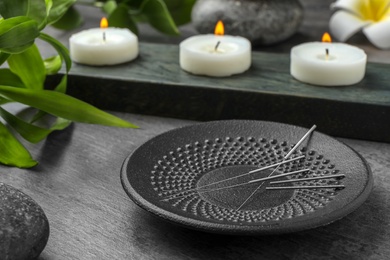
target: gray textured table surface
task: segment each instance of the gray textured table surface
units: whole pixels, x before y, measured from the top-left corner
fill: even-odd
[[[64,131],[53,133],[46,141],[34,146],[29,146],[34,157],[41,161],[38,167],[28,170],[0,166],[0,181],[20,189],[29,195],[39,203],[46,213],[50,223],[51,231],[48,243],[40,258],[41,260],[62,259],[247,259],[386,259],[390,253],[388,245],[390,240],[390,209],[388,205],[390,198],[390,144],[342,139],[349,145],[358,151],[370,164],[374,177],[374,189],[368,200],[357,210],[343,219],[327,226],[304,232],[278,236],[254,237],[236,237],[208,234],[174,226],[152,216],[136,206],[126,195],[121,185],[119,175],[121,165],[126,156],[147,140],[167,130],[194,123],[190,121],[130,114],[118,113],[116,114],[139,125],[142,129],[134,130],[92,126],[84,124],[75,124]]]
[[[256,237],[235,237],[209,234],[185,229],[168,224],[150,215],[139,208],[128,198],[122,188],[119,177],[120,168],[125,157],[150,138],[168,130],[194,123],[190,121],[122,113],[115,114],[141,126],[138,130],[121,129],[81,124],[75,124],[63,131],[54,133],[46,140],[36,145],[27,145],[34,157],[41,162],[37,167],[27,170],[0,166],[0,181],[20,189],[38,202],[45,211],[50,223],[51,231],[47,246],[41,255],[39,260],[66,259],[255,259],[387,259],[390,254],[390,209],[388,205],[390,200],[390,144],[341,139],[355,149],[368,161],[374,176],[374,189],[367,201],[357,210],[343,219],[327,226],[303,232],[278,236]],[[331,1],[316,1],[304,0],[305,4],[313,9],[309,18],[315,20],[317,12],[323,14],[323,10]],[[283,51],[293,42],[303,39],[317,37],[315,32],[307,35],[300,33],[287,44],[274,47],[269,50]],[[384,62],[390,53],[374,50]],[[66,39],[70,33],[56,32],[59,38]],[[324,27],[324,23],[319,21],[312,26]],[[303,26],[308,26],[311,20],[306,20]],[[155,36],[146,36],[149,40]]]

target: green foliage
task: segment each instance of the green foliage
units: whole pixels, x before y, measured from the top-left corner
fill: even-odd
[[[41,31],[46,25],[54,23],[60,24],[62,19],[69,19],[65,15],[71,13],[75,0],[0,0],[0,50],[0,65],[7,61],[8,67],[0,69],[0,116],[7,124],[0,122],[0,164],[24,168],[35,166],[37,163],[19,140],[15,134],[32,143],[36,143],[46,138],[51,132],[64,129],[70,125],[71,121],[111,126],[135,128],[135,125],[100,110],[93,106],[65,94],[67,83],[67,74],[71,68],[72,63],[67,49],[57,40]],[[11,102],[19,102],[28,106],[36,112],[26,118],[11,114],[1,106]],[[45,90],[44,85],[47,75],[55,74],[60,70],[63,64],[65,65],[66,73],[54,90]],[[43,60],[37,47],[34,42],[38,38],[47,42],[57,51],[58,55]],[[44,127],[39,123],[48,117],[54,119],[49,126]]]
[[[140,9],[142,13],[150,24],[157,29],[171,35],[177,35],[180,33],[176,27],[172,17],[171,16],[164,1],[156,0],[145,0],[142,4]]]
[[[167,5],[167,9],[169,10],[170,14],[177,25],[182,25],[190,22],[191,20],[191,16],[192,8],[196,1],[197,0],[164,0],[165,4]]]
[[[26,16],[17,16],[19,17],[14,17],[0,21],[0,51],[6,53],[12,54],[21,52],[33,44],[36,37],[39,35],[38,24],[36,21]]]
[[[110,26],[114,27],[127,28],[129,29],[136,34],[138,34],[138,29],[136,24],[133,19],[129,16],[129,9],[127,5],[123,4],[120,4],[111,10],[111,8],[107,9],[109,13],[108,14],[108,21]],[[106,3],[111,3],[114,1],[110,1]]]
[[[52,24],[52,26],[58,29],[66,30],[70,30],[78,27],[83,23],[83,19],[81,15],[79,13],[74,7],[75,6],[70,6],[70,7],[61,18],[59,18],[56,22]]]
[[[25,87],[29,89],[33,89],[38,90],[43,89],[44,82],[46,74],[44,63],[38,49],[34,43],[33,45],[28,48],[24,51],[20,53],[11,55],[7,61],[11,72],[18,76],[22,81]]]
[[[0,148],[2,149],[0,155],[0,162],[5,165],[14,166],[22,168],[27,168],[35,166],[38,163],[34,160],[33,160],[30,154],[18,140],[11,133],[5,125],[0,122]]]
[[[85,4],[95,6],[101,8],[103,12],[107,14],[110,26],[120,27],[129,29],[138,35],[137,23],[142,22],[147,22],[156,29],[161,32],[170,35],[178,35],[180,30],[176,27],[190,22],[192,8],[196,1],[197,0],[88,0],[78,0],[75,4]],[[53,26],[62,29],[73,29],[78,27],[82,21],[82,18],[76,9],[69,9],[59,21],[53,24]]]
[[[96,108],[84,102],[62,93],[56,91],[31,89],[23,88],[18,88],[0,85],[0,95],[7,99],[22,103],[41,110],[59,117],[67,118],[73,121],[95,124],[100,124],[109,126],[128,127],[135,127],[135,126]]]
[[[51,5],[49,11],[47,18],[47,24],[52,24],[59,21],[62,17],[66,15],[69,10],[76,1],[77,0],[45,0],[52,2],[48,5]],[[29,0],[32,1],[36,1],[34,0]]]

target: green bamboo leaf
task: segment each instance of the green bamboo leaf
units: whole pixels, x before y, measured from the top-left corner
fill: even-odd
[[[45,41],[55,48],[58,53],[63,61],[65,62],[66,68],[66,72],[68,73],[71,68],[72,64],[68,49],[60,42],[51,36],[41,32],[39,36],[40,39]]]
[[[48,129],[42,128],[26,122],[16,116],[12,114],[0,107],[0,114],[6,122],[26,140],[32,143],[37,143],[41,141],[47,137],[51,133],[56,130],[62,130],[70,125],[71,121],[61,118],[57,118],[56,122]]]
[[[70,8],[76,1],[77,0],[53,0],[52,3],[52,5],[50,9],[49,14],[47,18],[47,24],[52,24],[58,21]]]
[[[72,64],[69,53],[68,49],[61,43],[57,40],[52,37],[51,36],[41,32],[39,38],[47,42],[54,47],[57,51],[62,60],[65,61],[66,69],[66,75],[63,76],[60,82],[56,88],[54,90],[58,92],[65,93],[66,93],[67,85],[67,74],[71,68]],[[34,122],[38,120],[47,114],[47,113],[43,111],[39,111],[32,119],[31,122]]]
[[[8,58],[8,64],[11,70],[14,74],[18,75],[26,87],[30,89],[43,89],[44,83],[46,77],[44,63],[37,47],[34,43],[30,48],[26,49],[23,53],[13,54]]]
[[[55,91],[66,94],[67,84],[67,75],[64,75],[61,79],[60,83],[55,87],[54,91]],[[43,117],[48,114],[45,112],[40,110],[31,120],[30,122],[32,123],[35,122]]]
[[[83,22],[83,19],[79,12],[72,6],[71,6],[60,19],[59,19],[54,23],[51,24],[53,27],[58,29],[65,30],[71,30],[80,27]]]
[[[46,75],[51,75],[55,74],[61,69],[62,65],[62,61],[60,56],[58,55],[51,57],[44,60],[44,64],[46,71]],[[9,85],[7,84],[2,84],[5,85]]]
[[[102,7],[103,12],[104,12],[108,15],[109,15],[117,8],[117,4],[115,0],[108,0]]]
[[[37,161],[33,160],[29,152],[25,148],[12,134],[7,128],[7,127],[0,122],[0,163],[10,166],[14,166],[22,168],[29,168],[37,165]]]
[[[0,105],[1,105],[12,102],[12,101],[9,100],[4,98],[0,97]]]
[[[3,68],[5,69],[0,69],[0,85],[7,85],[21,88],[25,88],[25,86],[22,81],[18,76],[13,73],[12,73],[10,69],[7,69]]]
[[[6,19],[13,17],[20,16],[25,16],[27,13],[29,1],[23,0],[1,0],[0,3],[0,15],[4,17]]]
[[[7,60],[10,55],[9,53],[0,52],[0,66]]]
[[[67,75],[64,75],[61,79],[60,83],[58,84],[54,90],[54,91],[58,92],[63,93],[65,94],[67,89]]]
[[[46,16],[48,17],[50,13],[51,9],[53,6],[53,0],[45,0],[46,6]]]
[[[0,96],[34,107],[59,117],[78,122],[111,126],[138,128],[129,122],[123,120],[75,98],[59,92],[46,90],[39,90],[23,89],[0,85]]]
[[[0,51],[7,53],[19,53],[23,51],[29,47],[34,43],[35,38],[39,36],[39,31],[37,22],[30,18],[23,16],[6,19],[1,21],[0,22]]]
[[[55,48],[58,48],[61,52],[62,50],[62,55],[65,57],[62,59],[66,60],[67,69],[66,73],[62,78],[60,82],[55,88],[54,90],[58,92],[65,93],[66,93],[67,87],[67,73],[69,72],[71,64],[71,62],[70,58],[68,54],[68,50],[65,47],[57,45],[56,46]],[[40,119],[46,115],[47,113],[43,111],[39,111],[31,120],[31,124],[32,123]],[[53,39],[49,36],[48,35],[49,39]],[[61,54],[60,57],[62,57]],[[61,66],[61,64],[58,65]],[[5,85],[7,84],[2,84]]]
[[[196,1],[197,0],[164,0],[165,3],[168,9],[170,14],[175,22],[176,25],[178,26],[189,23],[191,20],[191,15],[193,7]]]
[[[37,22],[39,30],[42,30],[45,26],[46,25],[47,11],[46,1],[44,0],[29,0],[28,3],[28,7],[27,11],[26,16],[31,18]]]
[[[64,75],[61,80],[59,84],[58,84],[54,90],[55,91],[62,93],[66,93],[67,85],[67,75]],[[46,115],[48,114],[40,109],[33,117],[30,121],[30,123],[33,123],[39,120]]]
[[[143,2],[143,0],[128,0],[124,1],[117,1],[121,3],[122,3],[122,2],[127,4],[130,8],[135,9],[140,9],[141,6]]]
[[[129,29],[136,34],[138,34],[138,29],[135,22],[134,22],[129,14],[129,10],[127,6],[125,4],[121,4],[117,6],[117,8],[109,15],[108,19],[109,25],[113,27],[127,28]]]
[[[65,74],[62,78],[60,82],[56,87],[54,90],[55,91],[66,94],[67,84],[67,75]],[[39,120],[48,114],[47,112],[40,110],[31,118],[30,123],[33,123]]]
[[[67,85],[67,75],[64,75],[61,80],[59,84],[58,84],[54,90],[55,91],[62,93],[66,93]],[[39,111],[31,118],[30,123],[33,123],[39,120],[48,114],[47,112],[41,110],[37,110]]]
[[[8,18],[20,16],[26,16],[36,21],[38,25],[39,30],[43,29],[46,24],[46,20],[48,13],[48,9],[52,6],[49,4],[52,0],[2,0],[0,3],[1,16],[2,14],[4,18]]]
[[[147,17],[149,22],[152,26],[158,30],[167,34],[174,35],[178,35],[179,31],[174,21],[171,16],[167,7],[163,0],[145,0],[141,7],[141,12]]]
[[[36,114],[30,119],[30,123],[32,124],[38,121],[45,116],[49,114],[41,110],[38,110]]]
[[[25,16],[29,17],[34,20],[39,24],[38,28],[42,29],[45,25],[47,14],[47,2],[44,0],[2,0],[0,3],[0,13],[3,17],[7,19],[13,17],[21,16]]]

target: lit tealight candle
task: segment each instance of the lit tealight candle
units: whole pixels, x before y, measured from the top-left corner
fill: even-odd
[[[330,35],[326,33],[323,38],[323,42],[315,42],[305,43],[294,47],[291,51],[291,63],[290,65],[291,75],[298,80],[309,84],[325,86],[339,86],[356,84],[364,78],[366,67],[367,56],[362,49],[343,43],[331,43]]]
[[[251,62],[251,42],[245,38],[238,36],[232,36],[224,35],[224,29],[223,24],[220,20],[216,27],[215,34],[201,35],[193,36],[180,43],[180,65],[182,69],[193,74],[220,77],[230,76],[236,74],[242,73],[249,69]]]
[[[73,61],[83,64],[99,66],[121,64],[135,59],[138,55],[138,40],[137,36],[127,29],[123,28],[116,28],[108,27],[107,19],[103,18],[101,24],[101,28],[96,28],[82,31],[71,36],[70,39],[70,55]]]

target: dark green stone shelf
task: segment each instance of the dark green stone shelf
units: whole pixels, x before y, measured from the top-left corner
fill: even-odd
[[[252,66],[246,73],[226,78],[214,78],[191,75],[181,70],[179,64],[179,50],[177,45],[149,44],[140,44],[140,57],[131,63],[109,67],[93,67],[74,64],[70,73],[68,93],[104,109],[135,113],[205,121],[225,119],[252,119],[282,122],[308,127],[317,123],[318,130],[334,136],[379,141],[390,142],[390,65],[368,63],[365,79],[357,85],[342,87],[322,87],[305,84],[297,81],[289,75],[289,56],[285,54],[254,52]]]

